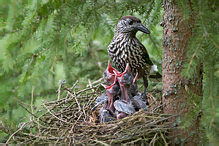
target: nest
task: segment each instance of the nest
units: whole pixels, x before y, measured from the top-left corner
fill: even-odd
[[[172,115],[166,115],[162,113],[162,103],[153,96],[153,93],[147,93],[147,97],[149,102],[149,111],[140,110],[132,115],[120,120],[116,120],[113,124],[101,124],[98,120],[98,109],[92,112],[91,110],[97,97],[102,94],[100,83],[102,81],[100,80],[94,84],[90,84],[90,87],[85,89],[76,91],[75,89],[77,82],[70,88],[64,86],[62,81],[60,84],[58,89],[57,100],[53,101],[43,101],[42,105],[34,108],[34,113],[27,109],[23,103],[19,103],[24,109],[30,113],[29,120],[20,124],[20,128],[9,137],[7,143],[34,144],[45,144],[49,143],[56,144],[68,144],[72,145],[83,144],[92,144],[94,145],[99,144],[103,145],[120,144],[137,144],[142,143],[149,144],[153,144],[157,143],[162,144],[167,144],[166,139],[171,124],[167,121],[174,116]]]

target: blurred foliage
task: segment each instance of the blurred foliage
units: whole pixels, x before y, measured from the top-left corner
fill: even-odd
[[[79,79],[78,89],[85,87],[89,80],[94,81],[102,77],[102,74],[106,67],[109,59],[107,52],[107,47],[111,40],[114,34],[114,29],[120,17],[127,15],[134,15],[141,19],[143,23],[152,33],[149,35],[137,33],[138,38],[143,42],[147,49],[153,62],[158,65],[158,68],[161,73],[162,55],[162,27],[157,24],[162,21],[163,17],[162,0],[147,0],[143,1],[137,0],[114,0],[116,1],[104,0],[95,1],[87,0],[43,0],[39,1],[35,0],[0,0],[0,7],[0,96],[0,111],[1,121],[6,129],[1,127],[0,136],[0,142],[4,142],[8,137],[7,132],[7,128],[16,130],[19,124],[28,113],[18,104],[18,100],[26,103],[28,109],[31,110],[31,98],[35,106],[39,106],[42,100],[55,100],[58,86],[59,80],[66,79],[67,86],[71,86]],[[216,141],[218,129],[218,107],[216,106],[218,102],[218,77],[219,72],[218,67],[218,19],[218,2],[213,0],[207,1],[191,0],[193,11],[190,11],[188,1],[181,0],[177,2],[182,9],[185,21],[191,13],[196,15],[196,26],[194,30],[194,34],[188,52],[188,61],[185,65],[183,75],[188,78],[193,78],[193,73],[199,64],[203,64],[204,73],[203,100],[200,104],[204,114],[202,119],[203,131],[205,138],[213,143]],[[196,96],[191,97],[196,99]],[[197,115],[198,110],[194,115]]]
[[[196,104],[194,107],[192,112],[190,112],[184,125],[183,124],[184,128],[188,127],[195,119],[190,116],[194,117],[200,114],[200,110],[202,110],[201,119],[202,128],[200,128],[203,132],[203,141],[206,144],[210,143],[213,144],[218,145],[219,141],[218,139],[219,135],[219,129],[218,131],[219,123],[219,107],[217,106],[219,103],[219,69],[219,38],[218,40],[219,32],[219,21],[218,17],[219,11],[219,1],[215,0],[198,1],[196,0],[189,1],[179,0],[177,3],[181,9],[184,17],[183,17],[185,24],[192,15],[195,22],[195,25],[193,31],[193,35],[188,48],[187,55],[188,59],[184,65],[184,69],[181,74],[188,79],[196,79],[197,75],[194,73],[198,71],[203,73],[203,97],[195,95],[191,95],[190,97]],[[191,5],[191,7],[188,6]]]
[[[42,100],[55,100],[59,80],[66,79],[66,85],[71,86],[79,79],[78,90],[85,87],[89,80],[94,81],[102,77],[102,74],[106,67],[109,59],[107,52],[107,48],[114,34],[114,29],[120,17],[127,15],[134,15],[140,18],[152,33],[151,38],[149,35],[138,33],[138,36],[143,42],[150,53],[151,58],[159,65],[161,72],[162,32],[162,27],[157,25],[162,19],[162,10],[161,6],[162,2],[158,0],[138,1],[127,0],[125,1],[108,1],[102,0],[98,1],[84,0],[76,0],[72,1],[68,0],[63,1],[51,0],[34,1],[24,0],[1,0],[0,5],[0,74],[0,91],[1,97],[0,101],[1,121],[8,129],[15,129],[18,125],[28,113],[18,104],[18,100],[26,103],[28,109],[31,110],[31,101],[32,97],[35,106],[39,106]],[[3,130],[0,134],[1,142],[5,142],[7,130]]]

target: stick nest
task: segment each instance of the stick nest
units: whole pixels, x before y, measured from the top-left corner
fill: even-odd
[[[30,143],[41,144],[51,143],[56,144],[92,144],[94,145],[99,144],[103,145],[122,144],[137,144],[142,143],[149,144],[153,144],[157,143],[162,144],[166,144],[166,136],[171,126],[168,120],[174,116],[170,115],[166,115],[162,113],[162,101],[154,97],[155,94],[161,94],[156,92],[147,92],[147,96],[149,103],[149,111],[140,110],[132,115],[120,120],[116,120],[113,124],[100,124],[98,120],[99,108],[92,112],[91,109],[94,105],[96,98],[102,94],[100,87],[100,81],[93,84],[90,83],[90,87],[82,90],[77,91],[75,89],[77,82],[70,88],[64,86],[62,82],[60,83],[57,96],[58,99],[54,101],[43,101],[42,105],[34,108],[33,113],[25,107],[24,103],[19,103],[24,109],[30,113],[29,121],[21,123],[18,130],[13,133],[8,139],[7,143],[15,143],[26,144]]]

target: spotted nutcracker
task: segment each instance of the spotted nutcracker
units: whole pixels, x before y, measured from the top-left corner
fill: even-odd
[[[146,49],[142,43],[137,39],[136,35],[137,31],[141,31],[145,33],[150,34],[150,32],[143,24],[142,26],[141,20],[133,16],[123,16],[119,21],[116,28],[114,36],[112,40],[107,49],[108,53],[116,67],[120,72],[124,71],[126,67],[126,64],[129,63],[130,68],[133,75],[134,77],[138,72],[138,77],[142,77],[144,82],[144,88],[145,86],[144,94],[144,96],[148,85],[148,81],[147,78],[153,73],[155,74],[154,78],[161,78],[161,75],[158,73],[157,66],[153,64],[149,57],[148,53]]]

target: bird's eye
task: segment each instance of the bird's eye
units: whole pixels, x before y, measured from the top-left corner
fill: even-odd
[[[130,21],[129,24],[132,25],[133,23],[133,21]]]

